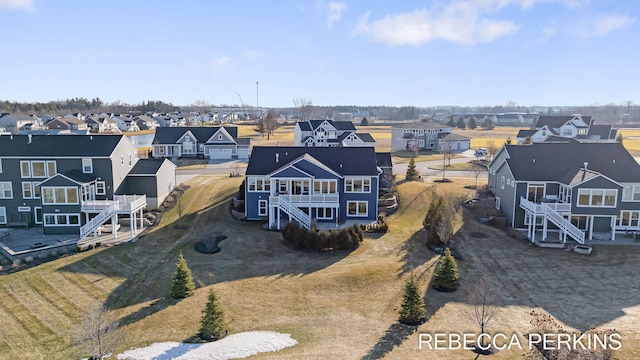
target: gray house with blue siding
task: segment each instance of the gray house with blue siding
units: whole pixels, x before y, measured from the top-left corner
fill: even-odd
[[[379,178],[382,171],[377,165],[375,149],[371,147],[336,148],[332,147],[254,147],[246,172],[245,187],[245,217],[250,220],[268,220],[269,229],[281,229],[283,224],[294,219],[304,227],[309,228],[313,219],[318,223],[333,223],[337,226],[349,222],[369,223],[377,218],[378,209],[377,204],[379,185]]]
[[[526,145],[505,145],[489,165],[489,187],[496,195],[496,205],[513,228],[526,229],[529,239],[536,240],[536,233],[544,242],[551,233],[558,233],[558,239],[565,243],[567,236],[582,244],[586,240],[615,240],[617,233],[640,231],[640,165],[620,143],[584,142],[571,139],[561,141],[537,143]]]

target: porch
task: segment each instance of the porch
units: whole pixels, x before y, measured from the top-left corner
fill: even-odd
[[[81,210],[85,215],[85,224],[80,229],[80,238],[83,238],[93,232],[93,238],[98,237],[101,233],[100,229],[107,221],[111,220],[111,225],[106,226],[112,228],[118,228],[118,215],[125,214],[129,216],[130,224],[131,239],[133,239],[139,231],[144,229],[144,215],[143,211],[147,204],[146,199],[146,195],[116,195],[113,200],[90,200],[82,202]],[[111,231],[114,240],[118,235],[118,231]],[[91,218],[90,214],[98,214]]]

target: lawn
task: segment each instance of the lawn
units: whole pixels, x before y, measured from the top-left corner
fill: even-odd
[[[438,293],[427,287],[437,256],[424,246],[425,235],[420,225],[429,203],[432,183],[408,182],[398,185],[401,202],[398,212],[388,217],[391,231],[387,234],[368,237],[360,248],[352,252],[326,253],[299,252],[284,247],[279,233],[264,231],[259,223],[237,221],[229,216],[229,199],[238,188],[242,179],[199,176],[186,183],[189,187],[183,198],[183,221],[188,230],[176,230],[177,210],[173,209],[163,216],[160,224],[137,242],[72,255],[29,269],[0,277],[4,296],[0,298],[1,327],[0,358],[41,359],[70,359],[84,355],[73,342],[72,331],[89,306],[104,300],[122,320],[129,335],[121,350],[161,341],[181,341],[196,333],[209,286],[215,287],[230,323],[231,333],[260,329],[290,333],[300,344],[276,353],[262,353],[256,359],[292,359],[311,358],[334,359],[409,359],[416,358],[449,359],[473,358],[468,351],[418,351],[418,333],[439,331],[478,331],[464,313],[467,289],[477,274],[489,275],[503,302],[501,318],[488,330],[524,334],[529,331],[528,314],[533,308],[547,311],[568,327],[584,330],[592,324],[614,327],[623,334],[623,349],[618,358],[640,358],[640,338],[635,331],[640,315],[637,264],[640,248],[599,246],[590,256],[534,247],[508,237],[503,232],[468,220],[455,237],[466,260],[458,263],[463,283],[456,293]],[[417,277],[427,305],[428,321],[414,332],[397,325],[397,308],[400,304],[403,281],[412,271]],[[165,299],[179,253],[184,254],[192,270],[198,287],[194,296],[181,301]],[[209,256],[193,251],[194,242],[213,234],[223,234],[229,237],[219,244],[223,251]],[[435,185],[443,193],[458,193],[473,180]],[[503,351],[491,357],[495,359],[522,358],[522,351]],[[486,234],[483,238],[473,237],[474,233]]]

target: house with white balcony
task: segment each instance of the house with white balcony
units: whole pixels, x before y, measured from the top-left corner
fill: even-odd
[[[108,221],[115,227],[120,217],[130,218],[132,238],[143,228],[143,210],[153,208],[175,187],[175,165],[168,160],[139,159],[136,147],[123,135],[8,135],[0,137],[0,216],[0,227],[42,227],[44,235],[75,234],[81,238],[97,231]]]
[[[453,128],[447,125],[431,121],[420,121],[409,123],[400,123],[392,125],[391,152],[401,151],[410,150],[408,151],[427,150],[437,150],[441,148],[440,143],[443,139],[452,133]],[[470,138],[464,137],[457,135],[455,141],[459,149],[469,149],[470,145]]]
[[[378,195],[380,178],[384,171],[378,166],[375,150],[371,147],[259,147],[254,147],[246,172],[245,185],[245,217],[249,220],[266,220],[269,228],[281,230],[288,221],[296,221],[303,227],[308,229],[314,220],[320,227],[339,228],[345,224],[362,223],[369,223],[376,220],[378,213]]]
[[[351,121],[315,120],[301,121],[297,122],[294,131],[294,145],[308,147],[375,147],[375,139],[368,133],[358,133],[354,125]]]
[[[550,240],[565,242],[570,239],[580,243],[591,240],[614,240],[622,233],[640,231],[640,166],[621,144],[614,142],[583,142],[572,139],[561,141],[535,143],[524,145],[505,145],[490,163],[488,185],[495,195],[496,201],[495,205],[507,219],[507,223],[513,228],[526,230],[529,240]]]

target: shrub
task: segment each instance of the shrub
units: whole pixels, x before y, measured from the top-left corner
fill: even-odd
[[[21,265],[22,264],[21,260],[17,259],[13,261],[12,265],[13,269],[18,269]]]
[[[348,228],[343,229],[339,231],[333,230],[330,232],[324,231],[318,232],[312,229],[307,230],[299,226],[297,222],[292,221],[284,227],[282,235],[285,244],[290,247],[296,249],[323,250],[351,250],[357,248],[364,238],[364,234],[360,226],[356,224]]]
[[[445,248],[445,253],[438,261],[436,269],[433,278],[433,288],[439,291],[455,291],[459,284],[459,275],[456,261],[453,257],[449,248]]]
[[[180,253],[176,267],[175,273],[171,285],[171,297],[175,299],[179,299],[188,297],[193,295],[195,288],[195,284],[193,280],[192,273],[183,255]]]
[[[204,309],[202,310],[203,316],[201,320],[201,326],[198,335],[201,339],[209,341],[216,341],[227,335],[227,326],[223,312],[221,308],[216,294],[213,288],[211,288],[208,295],[207,302]]]
[[[34,259],[33,257],[29,256],[24,259],[25,263],[29,263],[33,261]]]
[[[418,325],[424,322],[426,313],[424,302],[422,297],[420,294],[418,286],[412,273],[409,279],[406,281],[403,293],[403,298],[399,312],[400,315],[399,322],[408,325]]]

